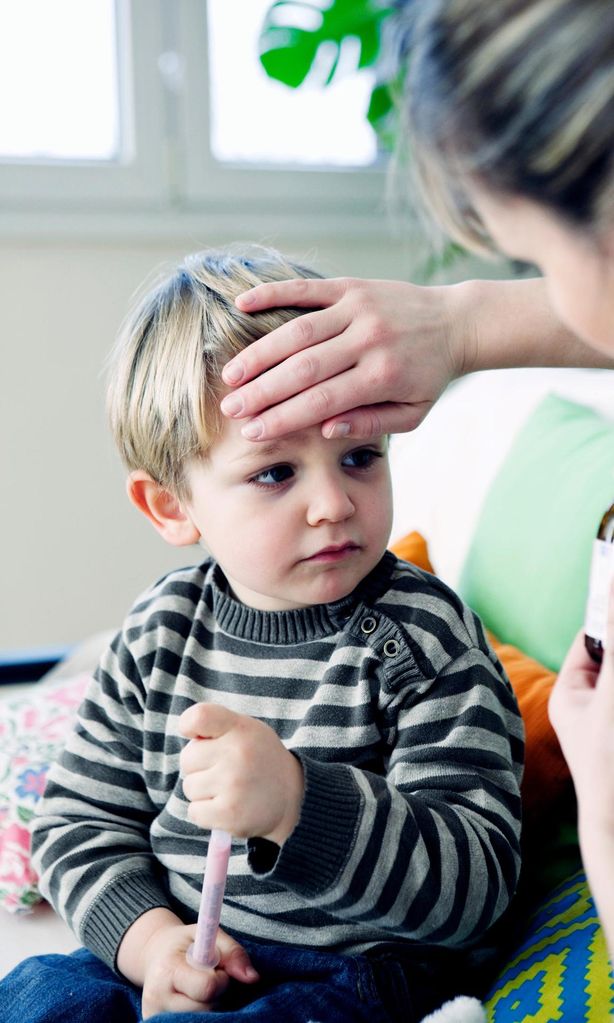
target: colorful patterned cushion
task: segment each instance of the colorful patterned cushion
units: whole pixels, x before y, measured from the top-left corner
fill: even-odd
[[[580,872],[569,879],[554,892],[532,918],[526,936],[514,958],[502,971],[485,1004],[488,1023],[606,1023],[614,1009],[614,974],[609,963],[604,937],[584,874]]]
[[[82,674],[70,679],[52,683],[33,684],[31,692],[0,701],[0,906],[12,913],[29,912],[31,907],[41,900],[36,883],[37,878],[30,864],[30,822],[34,814],[36,804],[42,795],[49,766],[58,756],[74,723],[77,709],[90,679],[89,675]]]

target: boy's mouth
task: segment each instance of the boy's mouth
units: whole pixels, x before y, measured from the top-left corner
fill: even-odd
[[[333,562],[341,560],[360,550],[359,545],[351,541],[344,541],[344,542],[327,546],[321,549],[314,554],[303,560],[314,562]]]

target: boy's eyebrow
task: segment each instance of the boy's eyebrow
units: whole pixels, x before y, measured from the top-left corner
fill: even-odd
[[[283,444],[274,441],[266,445],[262,446],[251,445],[249,449],[236,456],[230,461],[253,461],[277,457],[283,449]]]

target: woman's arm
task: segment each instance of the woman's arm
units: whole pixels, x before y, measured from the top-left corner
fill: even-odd
[[[224,368],[224,380],[236,389],[221,403],[225,414],[247,420],[246,427],[254,429],[252,439],[265,440],[321,422],[325,436],[341,433],[359,437],[378,432],[401,432],[416,428],[452,379],[477,370],[517,366],[614,366],[577,339],[553,315],[542,278],[516,281],[468,281],[448,286],[422,287],[403,282],[341,278],[325,280],[296,280],[263,284],[237,298],[237,306],[252,313],[273,306],[296,306],[314,310],[283,325],[243,351]]]

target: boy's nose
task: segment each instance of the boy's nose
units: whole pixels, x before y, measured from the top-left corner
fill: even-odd
[[[353,515],[355,507],[349,495],[344,487],[335,481],[321,479],[314,484],[314,488],[308,503],[307,514],[308,525],[315,526],[324,521],[337,522],[343,521]]]

